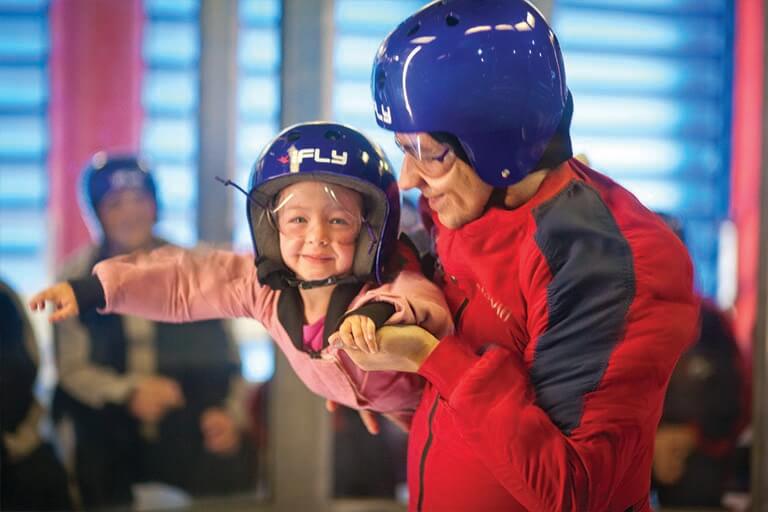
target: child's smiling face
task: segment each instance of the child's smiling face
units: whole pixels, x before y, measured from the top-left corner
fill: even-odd
[[[315,181],[303,181],[287,187],[280,192],[276,201],[275,216],[280,234],[279,236],[281,256],[285,264],[300,280],[317,280],[351,273],[356,247],[356,242],[362,223],[362,196],[356,192],[341,186]]]

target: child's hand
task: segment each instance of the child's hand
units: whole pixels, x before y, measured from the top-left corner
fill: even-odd
[[[372,319],[366,316],[360,315],[351,315],[345,319],[335,334],[330,337],[335,340],[337,334],[341,339],[346,349],[357,349],[369,353],[375,353],[379,351],[376,335],[376,327]]]
[[[45,309],[46,301],[52,302],[54,306],[54,310],[49,319],[50,322],[57,322],[79,314],[79,310],[74,291],[70,284],[66,282],[61,282],[38,293],[30,299],[29,304],[30,309],[34,311],[41,311]]]
[[[361,409],[358,412],[362,422],[371,435],[378,435],[380,431],[380,426],[376,415],[373,411]],[[326,400],[326,410],[331,413],[336,412],[340,406],[339,404],[330,400]],[[406,432],[408,431],[406,427]]]

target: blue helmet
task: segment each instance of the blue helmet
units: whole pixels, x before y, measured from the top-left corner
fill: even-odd
[[[89,212],[94,218],[98,220],[98,207],[104,197],[111,192],[131,188],[145,190],[157,205],[157,187],[148,165],[141,159],[135,155],[129,154],[111,154],[101,151],[94,154],[82,171],[83,191],[81,198],[83,209]]]
[[[351,279],[358,282],[373,279],[380,284],[385,280],[384,267],[395,248],[399,230],[400,210],[400,195],[390,162],[379,146],[355,129],[344,125],[327,122],[311,122],[298,124],[285,129],[268,144],[254,165],[249,184],[249,201],[247,213],[261,283],[276,287],[285,286],[286,269],[280,253],[278,232],[271,215],[276,197],[283,188],[302,180],[320,181],[338,185],[357,191],[363,196],[364,222],[357,240]],[[332,284],[338,281],[331,280],[315,285]]]
[[[372,75],[372,87],[378,124],[385,129],[397,132],[447,132],[457,138],[468,160],[483,181],[496,187],[506,187],[517,182],[534,169],[558,129],[570,96],[566,83],[562,57],[557,38],[540,12],[525,0],[442,0],[433,2],[403,21],[382,43],[375,57]]]

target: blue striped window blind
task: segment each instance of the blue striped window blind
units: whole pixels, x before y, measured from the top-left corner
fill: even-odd
[[[281,0],[239,0],[238,72],[236,160],[236,182],[247,189],[249,176],[254,162],[267,142],[278,132],[280,124],[280,106],[281,36],[282,4]],[[233,326],[240,343],[240,351],[244,377],[250,382],[263,382],[269,380],[275,372],[274,345],[263,327],[251,320],[237,320]],[[234,224],[233,244],[238,251],[252,251],[252,244],[246,216],[246,200],[244,194],[232,189]]]
[[[50,143],[47,122],[49,94],[48,59],[49,55],[48,0],[0,0],[0,276],[18,291],[25,294],[39,290],[49,282],[47,255],[48,226],[46,209],[48,194],[47,160]]]
[[[334,50],[334,84],[332,100],[333,119],[361,130],[379,144],[390,159],[397,173],[402,163],[402,154],[395,144],[392,133],[378,127],[375,121],[373,102],[370,87],[370,78],[374,55],[383,39],[404,19],[427,3],[422,0],[379,0],[373,9],[370,0],[336,0],[334,17],[336,28],[336,38]]]
[[[687,242],[696,266],[698,286],[705,295],[714,296],[717,286],[718,234],[720,223],[728,214],[729,196],[730,113],[733,39],[733,4],[731,0],[557,0],[552,20],[564,54],[567,80],[574,97],[574,116],[572,128],[574,151],[586,153],[593,166],[627,187],[649,208],[676,216],[684,223]]]
[[[278,132],[280,124],[280,83],[281,49],[280,44],[281,4],[280,0],[240,0],[239,9],[240,26],[238,56],[239,79],[238,84],[238,125],[236,147],[236,161],[237,165],[236,182],[246,189],[251,167],[267,142]],[[246,249],[251,248],[251,239],[246,217],[245,197],[234,189],[234,243],[237,248]]]
[[[170,241],[188,246],[197,242],[196,211],[197,200],[198,148],[199,60],[200,53],[199,0],[145,0],[145,22],[143,38],[143,57],[145,65],[142,99],[145,117],[142,132],[142,153],[153,167],[159,189],[160,217],[157,233]]]

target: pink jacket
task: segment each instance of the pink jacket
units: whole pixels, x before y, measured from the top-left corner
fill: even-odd
[[[387,413],[406,413],[414,411],[419,402],[424,380],[415,374],[384,371],[366,372],[359,370],[344,352],[327,348],[318,360],[294,346],[288,333],[278,320],[277,307],[280,292],[259,284],[252,256],[208,249],[190,251],[171,246],[165,246],[150,252],[139,252],[106,260],[95,266],[94,271],[104,288],[106,304],[101,313],[128,314],[166,322],[183,322],[217,318],[249,317],[262,323],[286,356],[295,372],[310,390],[325,398],[356,409],[370,409]],[[452,318],[440,289],[418,273],[403,270],[393,282],[377,287],[366,284],[352,301],[348,310],[353,310],[368,302],[379,301],[392,304],[396,311],[387,324],[414,324],[422,326],[439,339],[453,332]]]

